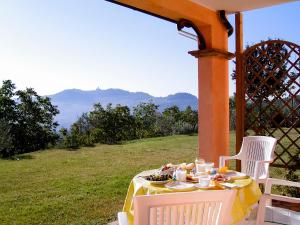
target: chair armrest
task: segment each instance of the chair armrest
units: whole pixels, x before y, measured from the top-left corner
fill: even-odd
[[[225,166],[225,161],[227,160],[238,159],[240,158],[236,155],[234,156],[220,156],[219,159],[219,167],[221,167]]]
[[[278,195],[270,194],[264,194],[265,198],[268,199],[282,201],[292,203],[300,204],[300,198],[291,197]]]
[[[272,178],[268,178],[266,182],[265,191],[266,194],[271,194],[271,189],[272,185],[276,185],[289,186],[296,187],[300,188],[300,182],[296,182],[285,180]]]
[[[264,224],[266,211],[267,202],[274,199],[275,200],[277,200],[291,203],[295,203],[299,204],[300,203],[300,199],[298,198],[289,197],[270,194],[263,194],[260,199],[259,204],[257,216],[256,225],[259,225],[266,224],[265,222]],[[281,180],[280,183],[283,181],[286,182],[283,180]]]
[[[273,159],[269,160],[247,160],[249,161],[253,161],[255,162],[254,177],[252,177],[256,180],[260,179],[259,178],[259,168],[260,164],[271,163],[273,162]]]
[[[118,224],[121,225],[128,225],[127,213],[125,212],[119,212],[118,215]]]

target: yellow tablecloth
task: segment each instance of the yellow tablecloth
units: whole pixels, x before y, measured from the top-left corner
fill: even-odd
[[[255,181],[250,178],[246,179],[236,180],[233,182],[238,185],[236,198],[235,199],[231,215],[232,217],[232,225],[239,221],[243,219],[251,210],[251,206],[257,203],[262,193],[261,192],[258,185]],[[142,178],[140,176],[148,175],[154,171],[144,171],[134,177],[130,184],[125,201],[123,209],[124,212],[127,212],[128,220],[130,225],[133,224],[133,197],[141,195],[151,195],[158,194],[176,192],[165,187],[162,185],[151,185],[146,181]],[[207,191],[205,190],[199,189],[195,189],[191,191]],[[221,189],[216,187],[215,190]]]

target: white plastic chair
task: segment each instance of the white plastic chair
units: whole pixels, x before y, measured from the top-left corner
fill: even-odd
[[[300,188],[300,182],[293,182],[284,180],[269,178],[266,182],[265,192],[261,198],[259,204],[258,212],[257,216],[256,225],[271,224],[277,224],[300,225],[300,212],[295,212],[290,210],[277,207],[274,207],[268,204],[273,200],[277,200],[292,203],[300,204],[300,199],[296,198],[278,195],[271,194],[271,189],[272,185],[278,185],[291,186]],[[271,222],[264,222],[269,221]]]
[[[231,213],[232,207],[236,193],[236,190],[218,190],[216,191],[192,192],[172,193],[168,194],[150,195],[138,196],[134,198],[134,225],[194,225],[198,224],[215,225],[226,225],[231,223]],[[128,225],[127,217],[125,212],[119,212],[118,215],[119,225]]]
[[[232,159],[237,159],[241,160],[241,172],[246,174],[250,176],[254,179],[259,183],[265,183],[265,182],[269,175],[269,165],[273,160],[274,151],[275,149],[277,140],[273,137],[261,136],[248,136],[243,138],[243,140],[240,152],[234,156],[221,156],[219,164],[221,168],[225,165],[225,161]]]

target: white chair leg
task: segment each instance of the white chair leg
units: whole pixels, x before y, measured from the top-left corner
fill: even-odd
[[[256,225],[260,225],[264,223],[265,218],[265,214],[266,200],[265,196],[262,196],[260,199],[260,201],[257,214]]]
[[[119,225],[128,225],[127,213],[125,212],[119,212],[118,215],[118,219]]]

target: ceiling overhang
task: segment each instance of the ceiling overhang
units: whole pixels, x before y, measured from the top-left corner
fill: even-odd
[[[225,10],[228,13],[242,12],[252,10],[268,7],[277,5],[296,1],[297,0],[191,0],[191,1],[215,11],[221,10]]]
[[[138,11],[170,21],[176,23],[184,14],[186,19],[190,11],[194,10],[196,6],[196,8],[201,8],[202,12],[206,11],[206,13],[219,11],[221,10],[225,10],[227,14],[238,12],[242,12],[252,10],[268,7],[291,2],[298,1],[296,0],[179,0],[126,0],[105,0],[107,1],[127,7]],[[177,7],[183,5],[188,7]],[[192,15],[189,16],[192,17]]]
[[[105,0],[107,1],[127,7],[153,16],[172,22],[178,25],[183,20],[189,21],[193,26],[199,29],[205,40],[207,48],[214,48],[225,49],[227,41],[226,33],[231,34],[232,32],[232,28],[227,19],[225,14],[257,9],[295,1],[293,0]]]
[[[204,25],[211,24],[211,20],[215,15],[215,11],[202,6],[195,2],[188,0],[182,0],[178,1],[170,0],[105,0],[107,1],[148,14],[177,24],[179,20],[183,18],[192,21],[197,21],[199,25]],[[204,20],[201,15],[206,15]],[[197,12],[197,14],[194,13]]]

